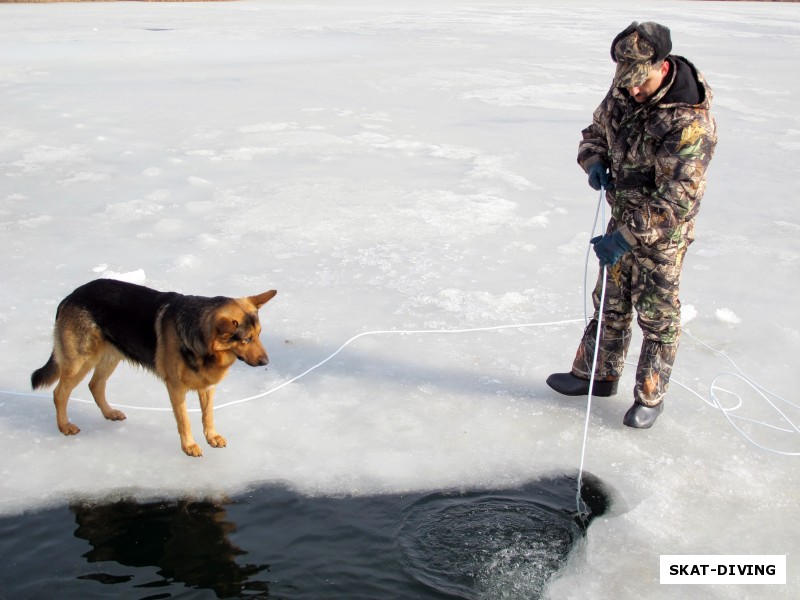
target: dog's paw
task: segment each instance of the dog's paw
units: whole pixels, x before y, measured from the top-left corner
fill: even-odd
[[[202,452],[200,448],[196,443],[193,442],[189,444],[182,446],[184,453],[192,457],[202,457]]]
[[[59,426],[59,430],[66,436],[75,435],[80,432],[80,428],[74,424],[70,422],[63,426]]]
[[[117,421],[121,421],[126,419],[126,415],[122,411],[116,410],[111,410],[104,416],[108,420]]]
[[[226,439],[222,435],[214,434],[206,438],[209,445],[216,448],[221,448],[226,447],[227,443]]]

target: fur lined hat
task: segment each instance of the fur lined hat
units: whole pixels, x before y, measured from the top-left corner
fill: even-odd
[[[614,86],[622,88],[628,88],[640,86],[647,78],[654,64],[665,59],[670,53],[672,49],[670,30],[666,27],[654,22],[647,22],[639,23],[635,21],[624,30],[617,35],[611,45],[611,56],[617,67],[614,79]]]

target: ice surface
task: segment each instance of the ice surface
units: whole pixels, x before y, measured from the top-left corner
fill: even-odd
[[[800,11],[791,3],[570,1],[570,10],[543,1],[283,3],[253,0],[218,4],[98,4],[4,5],[0,11],[0,221],[4,255],[0,307],[0,437],[0,512],[10,514],[85,496],[200,494],[238,491],[254,483],[281,481],[306,494],[356,494],[503,486],[578,466],[586,404],[555,396],[543,382],[549,373],[568,368],[583,326],[583,263],[596,201],[575,161],[577,141],[613,77],[608,42],[632,20],[659,20],[672,28],[676,51],[694,61],[714,87],[720,141],[682,282],[688,332],[727,355],[768,390],[796,402],[800,332],[796,317],[800,255],[797,182],[800,83],[794,75],[800,48]],[[593,402],[586,467],[622,495],[625,505],[592,525],[585,545],[551,589],[552,598],[673,598],[676,589],[658,585],[659,554],[787,554],[790,586],[758,589],[758,598],[785,598],[800,582],[800,542],[794,532],[800,513],[798,458],[762,451],[742,439],[720,411],[705,403],[713,377],[732,368],[727,360],[686,335],[676,366],[667,408],[654,430],[630,431],[620,423],[631,398],[632,368],[624,375],[620,397]],[[48,358],[55,307],[70,290],[98,276],[114,276],[184,293],[237,296],[278,288],[278,297],[262,310],[270,370],[235,366],[218,391],[218,404],[259,396],[218,410],[217,425],[230,444],[195,461],[182,455],[164,386],[143,371],[121,366],[109,384],[112,403],[131,406],[126,422],[105,422],[93,403],[70,402],[70,415],[83,431],[70,439],[57,432],[49,393],[29,397],[29,375]],[[743,415],[781,428],[741,424],[758,443],[786,452],[800,453],[800,438],[756,392],[731,377],[724,386],[743,397]],[[360,338],[319,369],[272,394],[261,395],[323,360],[354,334],[376,330],[458,329],[562,321],[571,323],[487,332],[371,335]],[[752,589],[720,586],[702,589],[705,598],[747,598]],[[85,383],[74,392],[77,399],[90,399]]]

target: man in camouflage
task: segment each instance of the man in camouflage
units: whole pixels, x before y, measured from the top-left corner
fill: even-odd
[[[605,235],[590,240],[602,266],[593,297],[596,313],[584,333],[570,372],[553,374],[546,381],[554,390],[567,395],[587,395],[595,349],[602,282],[606,277],[606,292],[593,391],[596,396],[615,395],[631,337],[633,308],[644,337],[636,375],[633,404],[624,417],[623,424],[638,428],[650,428],[661,412],[681,333],[678,289],[684,256],[694,237],[694,223],[706,186],[706,170],[716,145],[716,125],[709,112],[713,93],[700,72],[685,58],[671,54],[672,45],[669,29],[657,23],[633,23],[614,39],[610,54],[617,65],[613,85],[593,115],[593,123],[583,131],[577,160],[589,176],[589,184],[596,190],[603,188],[612,213]]]

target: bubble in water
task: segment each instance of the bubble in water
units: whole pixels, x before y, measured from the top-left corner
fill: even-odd
[[[470,599],[538,598],[549,580],[564,564],[575,542],[582,537],[583,529],[568,506],[570,495],[562,493],[559,498],[539,496],[522,490],[500,494],[447,492],[429,495],[415,502],[406,508],[399,538],[399,542],[407,561],[406,568],[413,577],[425,584],[444,593]],[[563,483],[549,482],[562,487]]]

